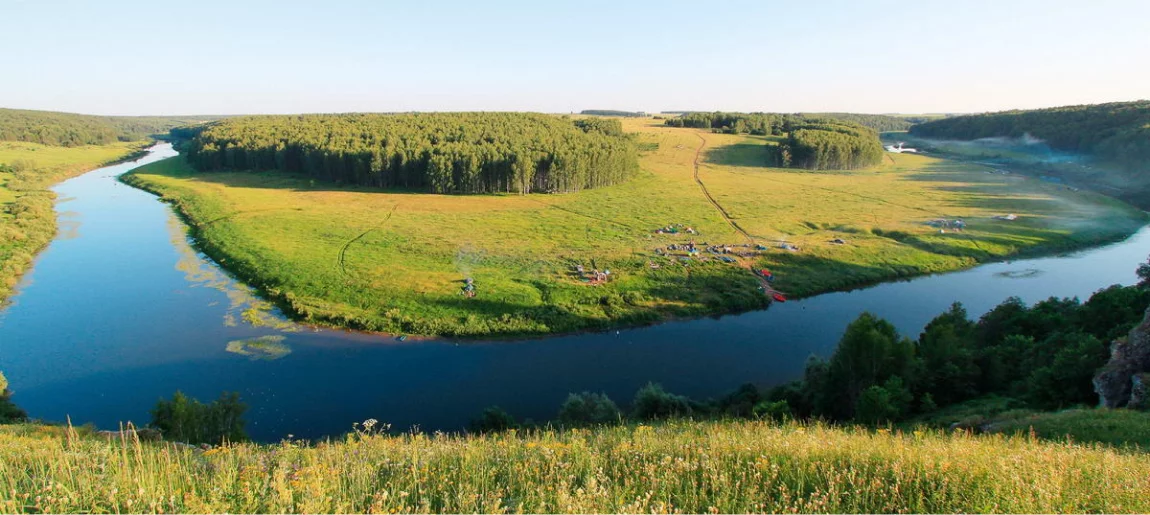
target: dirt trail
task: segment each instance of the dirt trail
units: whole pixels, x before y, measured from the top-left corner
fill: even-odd
[[[729,214],[714,198],[709,192],[699,176],[699,172],[701,153],[707,143],[705,139],[701,134],[695,133],[701,140],[700,146],[696,150],[693,165],[693,176],[695,181],[708,200],[716,209],[727,223],[734,229],[745,237],[750,243],[755,244],[755,238],[743,229],[731,218]]]
[[[695,153],[693,165],[693,177],[708,200],[716,209],[727,223],[740,234],[752,245],[757,245],[755,237],[739,226],[709,192],[699,176],[699,172],[701,153],[707,143],[702,134],[696,133],[701,142]],[[773,288],[770,282],[763,276],[755,272],[752,259],[738,256],[734,258],[739,266],[751,272],[754,277],[759,281],[766,295],[783,294]]]
[[[339,251],[337,260],[339,269],[342,274],[347,275],[346,264],[346,252],[351,245],[371,232],[383,226],[392,216],[398,207],[397,203],[380,223],[364,231],[344,244]]]

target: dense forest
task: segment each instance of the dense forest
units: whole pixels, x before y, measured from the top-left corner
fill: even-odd
[[[135,141],[166,133],[171,128],[219,118],[210,116],[146,117],[96,116],[44,111],[0,109],[0,140],[38,143],[46,145],[71,147],[86,145],[102,145],[120,141]]]
[[[917,119],[884,115],[828,112],[826,113],[800,113],[800,116],[814,119],[850,122],[870,128],[878,132],[899,131],[907,130],[915,123]]]
[[[637,152],[631,139],[623,134],[620,121],[600,118],[577,120],[533,113],[424,113],[420,114],[359,114],[244,117],[215,122],[193,136],[184,147],[190,164],[201,170],[284,170],[334,182],[445,193],[546,192],[570,192],[618,183],[629,178],[637,169]]]
[[[1054,149],[1091,154],[1103,159],[1125,165],[1145,167],[1150,160],[1150,101],[1143,101],[1071,106],[1025,111],[1018,110],[983,114],[950,117],[913,126],[909,131],[913,135],[927,138],[968,140],[993,137],[1020,137],[1027,135],[1042,139]]]
[[[862,120],[876,122],[881,118],[899,119],[876,115],[843,115],[856,118],[842,120],[833,118],[837,113],[822,115],[798,115],[771,113],[753,113],[695,112],[664,121],[667,126],[701,128],[733,134],[747,133],[757,135],[786,136],[779,144],[770,143],[770,165],[818,170],[837,169],[856,169],[877,164],[881,161],[883,150],[876,130],[858,123]]]
[[[636,112],[616,110],[584,110],[579,114],[587,115],[606,116],[629,117],[642,117],[647,115],[641,112]]]
[[[787,138],[773,149],[774,158],[778,166],[819,170],[832,170],[855,169],[878,164],[882,160],[883,149],[876,132],[863,126],[825,122],[798,123],[790,125]]]

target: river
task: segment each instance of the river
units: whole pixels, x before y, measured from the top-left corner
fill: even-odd
[[[414,426],[427,430],[458,430],[487,406],[498,405],[519,418],[551,419],[568,392],[603,391],[623,406],[645,382],[659,382],[669,391],[703,399],[721,395],[748,381],[767,387],[799,377],[810,354],[829,355],[848,323],[866,309],[893,322],[903,334],[915,337],[925,324],[957,299],[976,317],[1012,295],[1031,303],[1052,296],[1084,298],[1106,285],[1136,283],[1135,269],[1150,253],[1150,229],[1145,228],[1122,243],[1059,256],[985,265],[965,271],[924,277],[778,304],[766,310],[624,330],[512,342],[395,341],[390,338],[336,331],[283,327],[276,312],[252,318],[260,301],[193,248],[171,208],[150,194],[119,183],[115,177],[137,166],[177,154],[167,145],[159,145],[144,159],[95,170],[57,185],[60,233],[25,276],[10,306],[0,313],[0,366],[15,392],[13,400],[36,418],[116,428],[121,421],[147,422],[156,400],[179,390],[207,402],[225,391],[238,391],[248,405],[248,433],[257,440],[335,435],[350,429],[353,422],[373,418],[402,429]],[[263,337],[262,345],[241,343]]]

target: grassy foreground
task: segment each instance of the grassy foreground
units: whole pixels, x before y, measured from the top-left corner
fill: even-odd
[[[188,219],[206,251],[306,322],[358,329],[423,335],[482,336],[524,336],[648,323],[667,319],[753,309],[767,305],[759,282],[746,268],[768,268],[776,274],[775,288],[796,297],[896,278],[958,269],[1009,256],[1080,247],[1127,236],[1145,223],[1145,213],[1103,196],[1015,176],[994,175],[983,166],[912,155],[887,156],[881,166],[857,171],[819,173],[765,167],[765,137],[720,134],[663,126],[649,119],[624,119],[624,130],[636,133],[643,152],[639,177],[624,184],[568,195],[432,195],[320,184],[282,173],[196,173],[178,158],[155,163],[133,172],[127,181],[171,200]],[[731,264],[708,252],[684,262],[680,256],[655,255],[654,249],[689,242],[730,245],[748,255]],[[598,287],[581,281],[573,269],[610,269],[612,280]],[[966,220],[966,232],[943,231],[927,222],[940,218]],[[656,229],[673,224],[694,228],[699,234],[655,234]],[[472,300],[459,293],[465,277],[474,278],[478,296]],[[1018,219],[1007,223],[993,216],[1016,213]],[[780,248],[783,242],[799,247],[799,252]]]
[[[49,243],[56,233],[56,214],[53,208],[54,194],[48,190],[51,185],[89,170],[127,158],[140,151],[140,143],[118,143],[98,146],[58,147],[22,142],[0,141],[0,306],[12,292],[20,278],[38,252]]]
[[[981,436],[927,431],[904,433],[758,422],[681,422],[662,425],[472,436],[411,434],[396,436],[352,434],[343,441],[313,444],[231,445],[204,452],[170,444],[80,436],[64,429],[32,426],[0,426],[0,512],[262,512],[266,513],[327,512],[729,512],[927,512],[1145,512],[1150,510],[1150,462],[1143,453],[1126,453],[1100,446],[1044,442],[1028,437]]]

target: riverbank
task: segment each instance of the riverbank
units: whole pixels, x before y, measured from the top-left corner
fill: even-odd
[[[140,142],[120,143],[99,146],[55,147],[32,143],[0,141],[0,308],[4,305],[37,254],[51,242],[57,231],[57,222],[54,204],[56,196],[49,188],[55,184],[93,169],[135,159],[147,153]]]
[[[1145,223],[1146,214],[1114,199],[1034,180],[994,174],[979,165],[901,154],[879,167],[859,171],[814,173],[757,166],[765,153],[760,138],[660,127],[647,120],[626,120],[644,150],[641,176],[627,184],[567,195],[432,195],[320,184],[282,173],[196,173],[177,158],[134,170],[124,181],[162,196],[182,214],[205,252],[304,323],[394,334],[466,337],[528,337],[649,324],[666,320],[759,309],[769,302],[747,267],[771,269],[775,288],[795,298],[919,275],[957,270],[992,261],[1082,248],[1125,238]],[[730,255],[667,250],[670,245],[684,246],[691,241],[731,247]],[[587,283],[577,267],[612,271],[605,284]],[[936,226],[939,220],[965,220],[962,231]],[[462,295],[465,277],[475,280],[477,297]],[[696,183],[693,162],[702,144],[701,161]],[[1013,213],[1014,220],[995,219]]]
[[[0,490],[0,512],[114,512],[159,511],[174,513],[249,512],[287,513],[430,512],[791,512],[885,513],[890,512],[1144,512],[1150,509],[1146,495],[1150,468],[1144,456],[1092,445],[1046,442],[1023,436],[982,436],[926,430],[905,433],[791,423],[679,421],[650,425],[502,433],[491,435],[353,433],[345,439],[312,444],[289,440],[274,445],[234,444],[205,451],[172,444],[90,436],[81,431],[33,426],[0,426]]]

